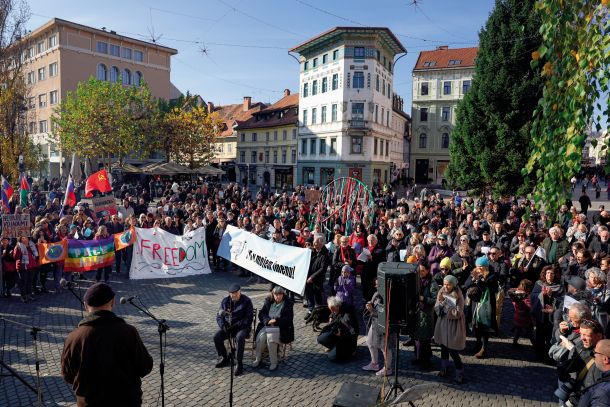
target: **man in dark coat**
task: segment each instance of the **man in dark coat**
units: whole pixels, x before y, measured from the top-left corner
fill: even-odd
[[[328,306],[331,312],[330,323],[324,327],[317,339],[318,343],[329,349],[328,356],[329,360],[334,361],[342,361],[351,357],[357,349],[357,340],[359,331],[358,326],[358,320],[352,307],[344,305],[337,297],[328,297]]]
[[[253,305],[251,299],[245,295],[241,294],[241,289],[239,285],[233,284],[229,289],[229,295],[223,299],[217,316],[217,323],[219,328],[214,337],[214,343],[218,354],[221,359],[216,365],[218,369],[229,365],[229,361],[227,351],[223,341],[229,339],[229,335],[236,339],[236,350],[237,368],[235,372],[235,376],[243,375],[243,356],[245,345],[245,341],[251,330],[253,318]]]
[[[88,314],[70,334],[66,339],[61,359],[61,374],[65,381],[73,386],[79,407],[92,406],[140,406],[142,402],[141,379],[152,371],[153,360],[144,345],[136,329],[114,314],[112,310],[114,303],[114,293],[111,287],[104,283],[98,283],[91,286],[85,294],[84,301]]]
[[[601,378],[599,378],[595,384],[583,390],[578,407],[601,406],[610,406],[610,339],[604,339],[599,341],[595,347],[594,354],[595,365],[602,373]]]
[[[314,306],[322,306],[323,284],[325,280],[326,272],[331,263],[329,252],[324,243],[324,237],[317,235],[313,240],[312,251],[307,281],[306,282],[306,295],[308,303],[309,314],[313,311]],[[306,320],[309,316],[309,315],[305,315]]]
[[[583,190],[583,192],[579,199],[579,202],[581,206],[581,213],[587,216],[588,210],[592,205],[590,198],[587,194],[586,190]]]

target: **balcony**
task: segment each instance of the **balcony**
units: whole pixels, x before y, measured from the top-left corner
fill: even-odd
[[[352,118],[354,119],[348,120],[348,125],[350,129],[370,130],[369,129],[368,121],[362,119],[356,118]]]

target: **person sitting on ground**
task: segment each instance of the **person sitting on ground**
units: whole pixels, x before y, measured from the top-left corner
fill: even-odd
[[[328,355],[329,360],[334,361],[344,361],[350,358],[355,352],[357,347],[358,330],[358,320],[353,310],[343,305],[341,301],[336,297],[332,296],[327,299],[328,307],[331,313],[328,325],[323,328],[316,341],[325,347],[329,350]]]
[[[256,329],[256,358],[253,364],[254,367],[258,367],[262,360],[262,354],[268,348],[270,363],[269,370],[273,371],[277,369],[278,359],[278,347],[280,343],[287,344],[294,341],[293,308],[293,302],[286,295],[286,291],[280,286],[276,286],[272,289],[272,293],[265,300],[265,302],[258,315],[260,321]]]

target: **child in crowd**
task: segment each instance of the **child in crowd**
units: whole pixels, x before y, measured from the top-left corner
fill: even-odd
[[[352,274],[353,270],[350,266],[344,265],[341,270],[341,274],[338,278],[336,282],[334,287],[336,292],[336,297],[340,299],[344,305],[353,306],[353,295],[355,288],[356,283],[355,278]]]
[[[513,328],[513,346],[517,346],[520,337],[523,336],[528,337],[533,344],[533,333],[534,321],[531,310],[531,302],[530,295],[534,284],[529,279],[524,279],[519,283],[518,287],[509,290],[509,296],[514,307]]]

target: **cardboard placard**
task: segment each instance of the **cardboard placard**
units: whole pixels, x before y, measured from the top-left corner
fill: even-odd
[[[30,216],[27,214],[2,214],[2,232],[1,236],[11,238],[18,238],[24,236],[30,237],[31,231]]]
[[[118,214],[116,202],[114,196],[110,195],[108,196],[96,197],[92,199],[92,203],[94,210],[96,218],[100,219],[105,216],[110,216]]]

